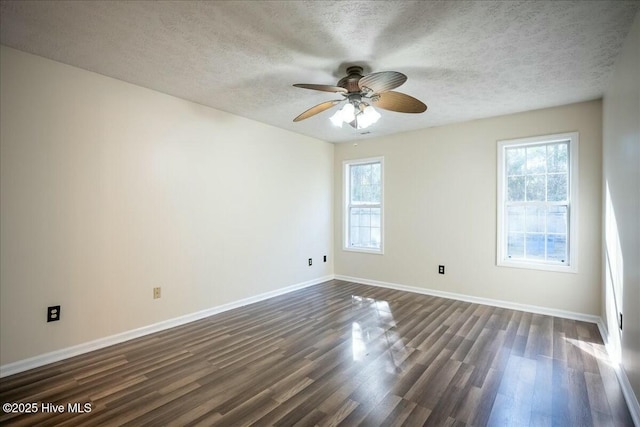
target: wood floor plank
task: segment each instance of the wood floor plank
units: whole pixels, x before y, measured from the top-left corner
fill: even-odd
[[[334,427],[340,424],[345,418],[349,416],[352,411],[359,405],[358,403],[348,399],[346,399],[336,410],[332,412],[325,415],[325,417],[318,422],[318,427]]]
[[[1,403],[38,401],[60,404],[91,403],[91,413],[0,413],[0,424],[22,426],[74,426],[78,425],[263,426],[354,426],[429,426],[499,425],[520,426],[632,426],[631,418],[596,325],[588,323],[334,280],[215,315],[204,319],[5,378],[0,379]]]

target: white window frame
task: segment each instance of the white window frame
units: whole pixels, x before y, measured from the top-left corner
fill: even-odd
[[[499,266],[572,273],[578,273],[577,261],[578,257],[578,149],[579,136],[578,132],[566,133],[497,141],[497,265]],[[568,178],[569,182],[568,193],[569,197],[568,204],[568,233],[567,240],[568,264],[564,265],[547,261],[521,260],[507,259],[507,233],[506,212],[507,202],[505,173],[506,175],[505,153],[507,148],[545,144],[569,140]]]
[[[349,160],[343,161],[343,250],[348,251],[375,254],[384,254],[384,240],[385,242],[384,232],[384,156],[361,159]],[[359,204],[353,206],[370,207],[380,207],[380,249],[350,246],[350,219],[349,214],[351,206],[350,193],[350,173],[349,166],[356,165],[369,164],[372,163],[380,163],[381,177],[381,198],[379,204]]]

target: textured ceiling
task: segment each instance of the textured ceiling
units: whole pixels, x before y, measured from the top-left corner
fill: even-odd
[[[297,1],[143,2],[139,1],[1,1],[0,40],[2,44],[319,139],[340,142],[593,99],[601,97],[612,74],[613,64],[640,5],[638,1],[519,2]],[[416,115],[382,111],[382,119],[368,130],[372,133],[362,136],[348,126],[335,129],[328,120],[331,110],[295,124],[292,119],[315,104],[340,97],[334,94],[294,88],[293,83],[335,84],[350,64],[364,65],[366,72],[396,70],[410,77],[399,90],[422,100],[430,107],[426,113]]]

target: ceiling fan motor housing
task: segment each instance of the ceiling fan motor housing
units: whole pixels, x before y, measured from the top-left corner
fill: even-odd
[[[361,91],[361,89],[358,84],[358,82],[362,77],[363,68],[359,66],[351,66],[347,68],[347,76],[343,78],[339,81],[337,85],[346,89],[350,93],[357,93]]]

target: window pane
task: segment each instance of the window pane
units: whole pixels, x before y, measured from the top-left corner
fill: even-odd
[[[567,217],[568,213],[567,206],[549,206],[547,213],[547,233],[554,233],[567,234]]]
[[[531,174],[546,173],[546,146],[535,146],[526,148],[526,173]]]
[[[562,262],[566,262],[567,258],[567,254],[566,235],[547,235],[547,256],[548,260]]]
[[[527,234],[525,239],[526,243],[526,259],[544,259],[545,247],[545,238],[544,234]]]
[[[350,208],[350,245],[353,247],[376,248],[380,248],[380,242],[381,228],[380,226],[381,208]]]
[[[357,177],[357,181],[354,183],[353,188],[354,195],[353,202],[368,202],[371,198],[371,165],[364,165],[356,167],[359,171]]]
[[[351,173],[351,201],[366,201],[367,199],[364,193],[369,186],[368,183],[368,178],[370,178],[370,165],[354,165],[350,167]]]
[[[369,227],[371,223],[371,219],[370,210],[369,208],[362,208],[358,210],[359,220],[359,226],[364,227],[362,226]]]
[[[380,228],[376,227],[375,228],[371,228],[371,238],[370,247],[375,248],[380,248],[380,243],[381,239],[380,234]]]
[[[370,201],[376,203],[380,203],[381,199],[381,185],[377,184],[378,185],[373,185],[371,188],[371,196]]]
[[[371,186],[369,185],[364,185],[363,183],[363,185],[359,187],[359,199],[356,201],[365,202],[370,201],[371,199]]]
[[[359,209],[355,208],[351,208],[350,211],[350,218],[349,222],[350,226],[358,226],[359,224],[359,217],[360,219]]]
[[[506,164],[507,176],[520,175],[525,175],[525,163],[526,157],[525,152],[525,148],[510,148],[506,150]]]
[[[524,258],[524,233],[508,233],[507,252],[507,258],[512,258],[519,259]]]
[[[378,227],[378,229],[381,225],[380,220],[380,209],[378,208],[372,208],[370,209],[371,215],[371,226],[374,227]]]
[[[359,246],[360,239],[360,235],[359,231],[361,229],[357,226],[351,226],[350,229],[350,245],[353,246]]]
[[[362,202],[379,203],[381,199],[381,166],[379,162],[374,164],[354,165],[350,165],[351,202]]]
[[[524,225],[525,215],[525,211],[524,207],[508,207],[507,210],[507,224],[508,228],[507,230],[509,233],[514,232],[525,232]]]
[[[370,237],[370,227],[361,227],[363,226],[359,227],[359,237],[360,239],[356,246],[363,247],[369,247],[371,238]]]
[[[519,177],[508,177],[507,197],[508,201],[524,201],[525,191],[525,176]]]
[[[545,175],[526,175],[526,201],[545,201]]]
[[[567,192],[568,186],[567,174],[549,174],[547,177],[547,201],[563,201],[567,200],[568,190]]]
[[[531,206],[526,208],[526,232],[530,233],[533,232],[544,233],[545,227],[546,209],[543,207]]]
[[[381,164],[379,163],[374,163],[376,164],[372,164],[372,184],[375,186],[379,186],[381,183]]]
[[[559,143],[553,144],[547,146],[547,169],[549,173],[556,172],[566,172],[568,169],[568,143],[567,142],[563,143]]]

